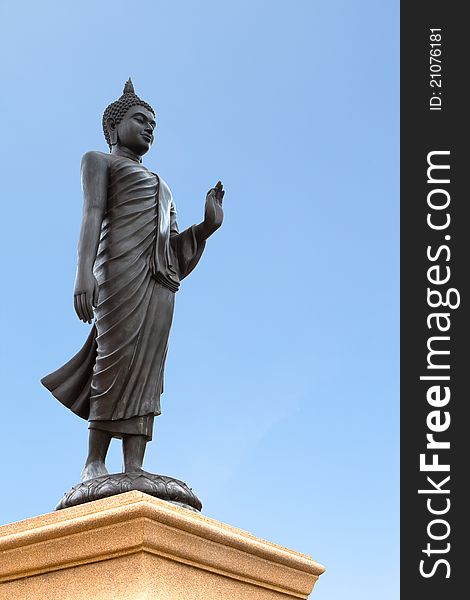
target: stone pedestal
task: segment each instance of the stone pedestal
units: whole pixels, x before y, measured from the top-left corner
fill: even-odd
[[[243,531],[139,492],[132,491],[127,493],[0,527],[0,600],[270,600],[287,600],[291,598],[307,598],[324,568],[309,557],[259,539]]]

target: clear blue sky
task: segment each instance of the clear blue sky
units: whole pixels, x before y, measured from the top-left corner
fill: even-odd
[[[170,184],[178,207],[180,228],[201,220],[205,191],[221,178],[226,188],[224,227],[210,240],[202,261],[179,292],[166,374],[166,388],[145,468],[185,480],[203,500],[205,514],[310,555],[328,567],[311,596],[319,600],[387,600],[398,598],[398,10],[398,0],[198,1],[82,2],[1,0],[0,9],[2,168],[2,431],[0,449],[3,477],[0,516],[2,524],[50,511],[65,491],[77,482],[86,455],[87,424],[61,406],[39,383],[39,378],[67,361],[83,344],[89,330],[74,314],[72,297],[81,209],[80,156],[89,149],[106,150],[100,127],[103,108],[120,95],[124,82],[131,74],[138,94],[157,109],[156,143],[144,161]],[[120,446],[114,441],[108,466],[120,470]]]

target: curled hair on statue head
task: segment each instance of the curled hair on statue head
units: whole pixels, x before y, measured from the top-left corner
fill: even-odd
[[[124,87],[122,96],[117,100],[109,105],[105,110],[103,115],[102,122],[103,130],[106,141],[110,149],[112,148],[108,127],[108,122],[111,118],[116,126],[121,122],[125,114],[131,107],[139,105],[142,106],[151,112],[155,117],[155,111],[149,104],[138,97],[135,93],[134,87],[130,77]]]

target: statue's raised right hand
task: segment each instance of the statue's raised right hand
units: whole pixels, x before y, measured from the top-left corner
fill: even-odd
[[[98,302],[98,298],[99,286],[92,272],[82,273],[77,271],[74,294],[74,305],[76,313],[79,319],[85,322],[91,323],[93,318],[93,306],[96,306]]]

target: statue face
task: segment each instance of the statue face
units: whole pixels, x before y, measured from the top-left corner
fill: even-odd
[[[117,137],[118,143],[134,152],[140,156],[144,155],[150,148],[154,139],[153,133],[156,126],[154,114],[142,106],[137,105],[132,107],[127,111],[122,120],[117,126]]]

